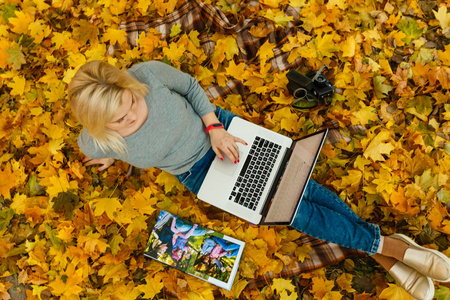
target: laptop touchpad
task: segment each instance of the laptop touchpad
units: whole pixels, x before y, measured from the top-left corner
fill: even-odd
[[[241,164],[239,163],[235,164],[226,156],[224,156],[224,161],[218,161],[215,168],[222,173],[229,176],[233,176],[238,168]],[[241,158],[242,156],[243,152],[240,152],[239,154]]]

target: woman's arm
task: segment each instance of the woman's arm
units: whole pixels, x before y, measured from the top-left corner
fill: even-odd
[[[226,155],[232,162],[237,163],[239,160],[239,149],[236,143],[237,142],[247,145],[247,143],[241,139],[234,136],[228,133],[225,129],[221,128],[217,128],[209,131],[212,148],[218,157],[222,160],[224,159],[222,153]],[[216,123],[220,123],[214,112],[210,112],[202,117],[202,120],[206,127],[212,124]]]
[[[171,224],[171,231],[175,234],[181,233],[180,232],[176,227],[176,219],[174,216]]]
[[[194,224],[191,229],[187,232],[183,234],[184,233],[180,233],[179,236],[185,239],[187,239],[191,236],[194,231],[198,226],[197,224]]]

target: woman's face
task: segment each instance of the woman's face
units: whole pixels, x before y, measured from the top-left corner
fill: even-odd
[[[145,122],[148,116],[148,108],[146,103],[143,98],[139,98],[135,96],[129,91],[125,90],[122,95],[122,99],[121,104],[117,110],[115,114],[109,123],[107,123],[106,127],[115,131],[119,133],[123,137],[129,136],[138,130]]]
[[[168,246],[167,248],[167,244],[161,244],[158,248],[157,254],[160,255],[164,254],[167,250]]]

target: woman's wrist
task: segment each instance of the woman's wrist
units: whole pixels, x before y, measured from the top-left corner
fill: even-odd
[[[218,122],[216,123],[210,124],[210,125],[206,127],[205,131],[207,132],[205,133],[209,133],[211,130],[216,129],[223,129],[224,127],[222,123]]]

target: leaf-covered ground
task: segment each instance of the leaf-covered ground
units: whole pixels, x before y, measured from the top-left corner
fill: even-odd
[[[335,95],[331,106],[305,111],[291,109],[292,97],[287,93],[285,72],[272,72],[266,67],[274,45],[266,44],[258,55],[262,65],[235,66],[230,62],[237,50],[233,34],[214,36],[217,46],[213,57],[207,57],[199,45],[196,31],[186,35],[174,28],[170,42],[160,40],[157,31],[139,38],[140,47],[132,49],[125,45],[110,56],[106,55],[109,43],[124,44],[125,34],[116,28],[128,16],[165,16],[177,6],[177,0],[98,0],[2,0],[0,6],[0,275],[0,299],[9,299],[7,276],[13,275],[27,287],[27,299],[131,299],[163,297],[163,291],[190,299],[213,299],[212,286],[160,264],[145,259],[142,254],[158,208],[166,209],[177,215],[245,241],[247,246],[232,292],[219,291],[225,298],[263,299],[409,299],[392,279],[369,259],[353,258],[336,265],[292,278],[279,278],[259,289],[246,288],[248,282],[270,270],[276,273],[294,260],[308,259],[304,249],[292,242],[300,234],[286,227],[258,228],[198,201],[170,175],[153,169],[126,175],[128,165],[118,162],[106,172],[97,173],[95,168],[86,168],[81,164],[82,154],[75,143],[80,127],[71,115],[67,102],[67,84],[78,67],[89,60],[104,59],[121,68],[143,60],[163,60],[196,76],[203,85],[220,84],[233,77],[241,79],[247,89],[245,96],[231,95],[214,102],[268,128],[295,137],[317,130],[327,118],[337,121],[346,139],[334,145],[326,145],[313,177],[334,191],[362,218],[380,224],[384,234],[402,232],[450,256],[450,219],[446,204],[450,199],[450,144],[448,140],[450,132],[450,5],[448,1],[416,0],[329,0],[263,0],[256,6],[241,7],[238,0],[209,1],[224,11],[230,19],[262,17],[285,27],[290,20],[283,12],[285,5],[301,8],[302,31],[282,48],[290,53],[290,60],[304,57],[302,71],[316,70],[324,64],[331,66],[327,76],[342,93]],[[436,284],[436,299],[449,299],[449,285]],[[264,28],[254,26],[252,35],[264,35]],[[356,125],[366,130],[350,131]]]

